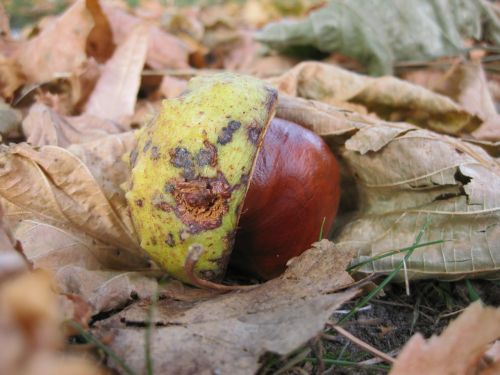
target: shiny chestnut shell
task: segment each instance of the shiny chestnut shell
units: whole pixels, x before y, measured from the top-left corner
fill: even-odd
[[[233,266],[265,279],[276,277],[283,272],[289,259],[310,248],[311,244],[318,240],[324,219],[323,237],[327,236],[336,214],[340,197],[340,173],[336,159],[324,141],[316,134],[294,123],[275,118],[271,123],[263,141],[263,146],[257,158],[255,168],[244,203],[231,260]]]

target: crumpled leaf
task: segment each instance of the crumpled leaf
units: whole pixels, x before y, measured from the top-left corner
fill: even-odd
[[[125,129],[118,124],[114,122],[90,115],[84,115],[71,117],[61,116],[50,108],[42,104],[34,104],[30,109],[28,114],[23,121],[23,131],[27,138],[28,143],[37,146],[53,145],[65,148],[73,144],[89,142],[108,135],[123,132]]]
[[[66,262],[70,257],[62,255],[57,244],[54,248],[44,250],[47,243],[38,239],[50,236],[60,239],[64,249],[71,252],[87,248],[94,251],[85,251],[86,256],[92,258],[98,255],[99,260],[111,258],[116,267],[143,268],[149,265],[140,251],[127,210],[123,193],[118,186],[127,171],[126,164],[119,158],[134,140],[131,132],[118,136],[112,136],[81,145],[74,145],[66,149],[54,146],[45,146],[36,151],[25,143],[3,148],[0,155],[0,196],[5,205],[7,217],[11,222],[29,221],[29,230],[21,231],[19,224],[15,229],[16,235],[21,242],[28,257],[32,256],[50,258],[59,252],[54,261]],[[38,241],[29,235],[37,234]],[[104,266],[113,266],[104,262]]]
[[[281,91],[291,95],[328,102],[333,99],[362,105],[382,118],[391,121],[404,121],[414,123],[422,127],[450,134],[474,131],[481,123],[481,119],[454,102],[449,98],[393,77],[372,78],[347,71],[332,65],[313,62],[306,62],[298,65],[281,76],[270,80]]]
[[[351,201],[358,202],[356,218],[345,225],[334,239],[340,245],[347,245],[358,250],[355,264],[387,251],[401,249],[411,245],[420,230],[429,219],[429,226],[422,238],[421,243],[439,240],[446,242],[417,249],[406,264],[408,278],[432,278],[455,279],[463,277],[500,277],[500,190],[500,164],[481,148],[451,137],[442,135],[403,123],[391,123],[374,120],[362,115],[339,110],[323,103],[281,96],[276,115],[310,128],[324,138],[342,158],[346,165],[351,184],[342,189]],[[361,268],[360,272],[391,272],[406,253],[400,253],[369,263]]]
[[[301,46],[313,46],[324,52],[336,52],[354,58],[366,66],[370,74],[375,75],[391,74],[393,65],[399,61],[419,61],[431,59],[446,55],[458,55],[465,47],[462,39],[470,38],[488,41],[495,45],[500,45],[500,21],[491,4],[483,0],[450,0],[445,2],[438,0],[370,0],[337,0],[331,2],[326,6],[309,14],[307,20],[295,21],[286,20],[269,24],[256,35],[257,40],[280,50]]]
[[[56,73],[64,73],[76,71],[87,59],[86,51],[88,36],[96,25],[90,8],[99,8],[98,0],[77,0],[64,14],[57,18],[37,35],[26,43],[17,53],[17,58],[30,82],[43,82],[52,80]]]
[[[419,334],[414,335],[404,347],[392,368],[390,375],[417,375],[424,374],[435,375],[470,374],[494,374],[500,367],[500,362],[498,358],[493,362],[480,363],[490,343],[500,338],[500,308],[482,307],[479,301],[470,306],[454,321],[450,324],[440,336],[433,336],[427,341]]]
[[[323,240],[294,260],[283,275],[251,290],[235,292],[206,299],[180,301],[169,298],[159,301],[154,317],[155,327],[152,334],[151,345],[154,373],[174,373],[178,374],[219,372],[224,373],[254,374],[259,367],[259,358],[268,351],[285,355],[319,333],[333,312],[343,303],[357,294],[356,290],[333,293],[337,288],[345,287],[353,279],[344,271],[353,253],[336,247],[333,243]],[[142,303],[136,303],[110,319],[98,323],[95,334],[114,332],[114,338],[110,345],[111,349],[126,361],[131,368],[139,373],[144,373],[144,331],[136,329],[136,325],[147,321],[150,307]]]
[[[488,85],[488,81],[482,64],[478,61],[457,63],[446,69],[440,68],[439,66],[411,71],[404,76],[405,80],[418,84],[436,92],[443,94],[451,98],[462,106],[467,112],[480,118],[483,124],[472,133],[473,137],[480,140],[493,142],[500,141],[500,116],[496,111],[495,101]]]
[[[90,270],[85,267],[81,267],[74,265],[67,265],[69,266],[60,267],[55,274],[55,278],[62,292],[80,296],[83,300],[90,304],[93,314],[108,311],[122,307],[134,299],[138,299],[142,300],[150,297],[156,292],[158,285],[155,276],[160,277],[162,272],[158,270],[148,273],[101,270]]]
[[[131,31],[139,25],[143,25],[148,28],[149,38],[149,42],[147,52],[146,62],[149,67],[153,69],[168,69],[166,68],[179,69],[188,68],[188,56],[189,50],[186,44],[179,39],[163,31],[157,26],[145,23],[139,18],[133,16],[118,8],[107,6],[103,6],[104,12],[111,26],[115,43],[119,45],[123,43],[128,37]]]
[[[87,103],[85,113],[98,117],[110,119],[118,122],[123,121],[133,115],[141,80],[141,73],[146,59],[146,55],[149,37],[148,30],[143,26],[139,26],[129,34],[127,38],[116,50],[112,58],[107,62],[101,75]]]

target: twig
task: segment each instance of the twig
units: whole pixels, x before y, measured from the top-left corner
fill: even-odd
[[[350,333],[346,330],[339,326],[334,324],[332,321],[327,324],[332,327],[332,328],[355,344],[368,352],[390,364],[395,364],[395,359],[383,352],[377,349],[365,342],[356,337]]]

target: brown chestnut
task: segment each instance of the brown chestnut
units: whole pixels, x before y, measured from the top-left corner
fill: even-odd
[[[327,236],[337,212],[340,196],[340,177],[338,163],[329,148],[319,136],[309,130],[294,123],[274,117],[264,138],[262,148],[258,156],[241,215],[231,260],[232,265],[253,275],[266,279],[274,278],[283,272],[289,259],[299,255],[310,247],[312,243],[318,240],[322,229],[323,237]]]

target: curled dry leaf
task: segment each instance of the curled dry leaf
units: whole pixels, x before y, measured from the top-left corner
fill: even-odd
[[[462,277],[498,277],[500,273],[500,190],[500,167],[497,161],[480,148],[451,137],[442,135],[402,123],[378,122],[359,114],[340,111],[323,103],[282,96],[277,109],[277,116],[299,123],[310,128],[325,138],[341,156],[353,179],[353,183],[343,190],[359,204],[356,218],[345,225],[335,239],[338,244],[347,244],[358,251],[356,262],[362,261],[390,250],[396,250],[410,246],[421,228],[429,221],[429,226],[420,242],[444,240],[442,243],[417,249],[406,264],[409,278],[436,278],[456,279]],[[368,264],[360,269],[364,272],[391,272],[406,253],[399,253]]]
[[[115,134],[125,131],[120,125],[114,122],[90,115],[84,115],[73,117],[68,117],[60,115],[48,107],[42,104],[36,104],[31,107],[27,116],[23,121],[23,131],[27,138],[28,143],[37,146],[53,145],[66,148],[72,144],[89,142],[111,134]]]
[[[155,69],[167,69],[165,68],[179,69],[188,68],[188,47],[179,39],[161,30],[158,26],[147,24],[140,19],[116,7],[103,6],[103,10],[109,21],[113,32],[113,37],[116,44],[120,45],[128,38],[131,31],[139,25],[143,25],[148,29],[149,41],[146,60],[148,67]]]
[[[270,80],[281,90],[288,94],[314,100],[327,101],[332,99],[345,101],[356,104],[361,104],[382,118],[392,121],[404,121],[417,124],[422,127],[449,134],[455,134],[474,131],[482,123],[479,118],[448,98],[425,89],[393,77],[374,78],[360,75],[331,65],[313,62],[303,62],[281,76]]]
[[[151,345],[154,373],[225,373],[254,374],[259,367],[259,358],[267,352],[287,354],[318,334],[335,309],[357,294],[357,289],[334,293],[336,289],[344,287],[353,281],[345,271],[353,253],[340,249],[327,240],[323,240],[294,260],[286,272],[280,277],[251,290],[235,292],[206,299],[184,301],[168,298],[159,301],[153,318],[157,325],[152,334]],[[150,306],[137,302],[115,316],[98,324],[95,333],[99,335],[114,331],[114,338],[110,346],[120,357],[125,358],[128,365],[139,373],[144,372],[144,332],[136,328],[137,324],[144,324],[148,319]],[[115,366],[110,359],[110,366]]]
[[[119,189],[119,184],[127,171],[127,166],[120,159],[129,143],[134,142],[131,132],[123,135],[107,137],[97,141],[71,147],[67,150],[56,146],[44,146],[38,151],[25,144],[21,144],[2,148],[0,156],[0,195],[6,207],[6,213],[9,220],[23,223],[15,229],[28,257],[32,256],[39,262],[45,261],[57,268],[58,263],[71,262],[72,254],[62,255],[67,251],[74,255],[80,251],[84,254],[74,258],[81,264],[97,266],[96,263],[102,262],[104,267],[144,268],[148,265],[144,255],[140,252],[127,211],[123,192]],[[54,240],[53,247],[47,247],[51,235]],[[98,262],[91,259],[97,256]],[[46,237],[47,242],[39,240]]]
[[[141,73],[145,62],[149,36],[147,28],[143,26],[138,26],[129,34],[127,38],[116,50],[112,58],[107,62],[94,90],[87,103],[85,113],[91,115],[116,121],[123,121],[130,118],[133,115],[141,80]]]
[[[98,0],[78,0],[62,15],[58,17],[47,26],[36,36],[24,44],[19,50],[16,57],[30,82],[43,82],[52,80],[57,73],[70,73],[76,71],[87,59],[86,51],[88,38],[91,32],[95,32],[97,25],[93,17],[99,7]]]
[[[468,374],[494,374],[500,367],[500,362],[498,358],[481,363],[489,344],[500,338],[500,308],[482,307],[479,301],[470,306],[454,321],[450,324],[440,336],[433,336],[427,341],[419,334],[414,335],[404,347],[392,369],[389,375],[418,375],[422,374],[437,375]]]

